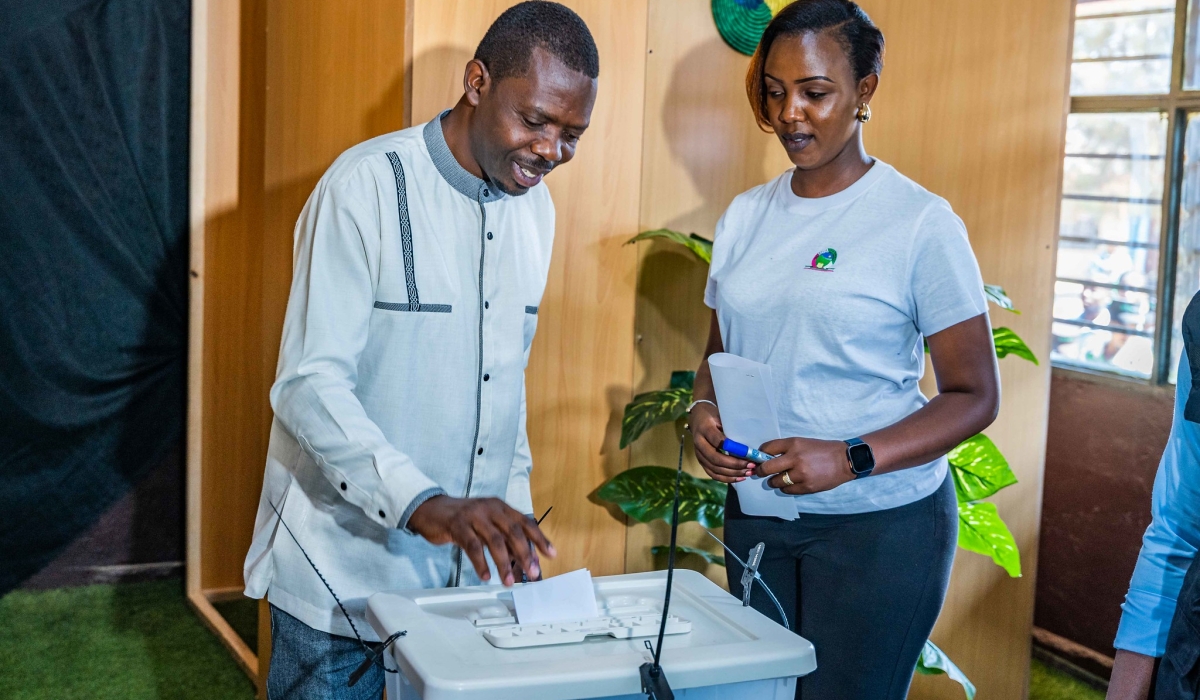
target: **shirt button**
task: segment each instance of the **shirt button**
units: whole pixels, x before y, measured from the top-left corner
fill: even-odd
[[[485,309],[489,309],[490,307],[490,303],[487,301],[484,302],[484,307]]]
[[[490,380],[490,374],[484,374],[483,377],[483,381],[485,381],[485,382]]]
[[[347,489],[347,485],[345,482],[341,482],[340,486],[341,490],[346,491]]]
[[[484,451],[484,450],[481,446],[477,451],[477,455],[482,455]]]
[[[490,196],[490,192],[489,190],[485,188],[483,191],[483,194],[486,198],[486,196]]]
[[[377,512],[380,518],[384,518],[386,517],[384,511],[381,510]]]
[[[488,232],[486,237],[487,237],[488,240],[492,240],[493,238],[493,234],[492,232]]]

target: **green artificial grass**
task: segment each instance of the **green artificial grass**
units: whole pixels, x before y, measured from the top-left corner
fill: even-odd
[[[186,604],[181,581],[171,580],[136,584],[104,585],[46,591],[16,591],[0,599],[0,698],[7,700],[252,700],[255,689],[216,638],[204,627]],[[1058,670],[1033,659],[1029,700],[1102,700],[1105,694]],[[253,647],[256,640],[257,601],[245,600],[220,604],[221,612]]]
[[[213,603],[214,609],[229,623],[232,628],[253,652],[257,653],[258,637],[258,621],[259,601],[257,600],[243,597],[235,600]]]
[[[135,584],[103,585],[45,591],[15,591],[0,599],[0,698],[7,700],[167,700],[252,700],[255,688],[216,638],[205,628],[186,604],[181,581],[169,580]]]
[[[1031,666],[1031,670],[1029,700],[1104,700],[1105,693],[1092,687],[1073,677],[1061,671],[1050,667],[1035,658]]]

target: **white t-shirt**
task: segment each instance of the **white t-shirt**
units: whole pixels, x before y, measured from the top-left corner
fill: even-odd
[[[781,432],[786,437],[845,440],[895,424],[928,403],[917,385],[924,369],[923,337],[987,312],[981,276],[962,221],[945,201],[878,160],[863,177],[843,191],[824,198],[799,198],[790,187],[792,170],[735,198],[718,224],[704,303],[716,310],[725,351],[772,366]],[[934,493],[944,480],[948,466],[944,457],[929,464],[851,481],[830,491],[795,497],[799,513],[860,513],[902,506]]]

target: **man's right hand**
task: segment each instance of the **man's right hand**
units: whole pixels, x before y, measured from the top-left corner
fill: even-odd
[[[717,408],[707,403],[697,403],[689,415],[688,420],[693,436],[695,452],[698,461],[709,476],[715,480],[728,484],[740,482],[752,474],[756,465],[743,459],[736,458],[719,451],[720,447],[725,439]]]
[[[420,535],[433,544],[438,545],[452,542],[466,553],[480,579],[485,582],[491,579],[484,553],[485,547],[490,551],[504,586],[512,586],[516,581],[511,562],[516,562],[531,580],[541,576],[537,550],[551,558],[556,557],[556,551],[540,530],[534,520],[495,498],[455,498],[445,495],[432,497],[419,506],[412,514],[407,524],[408,529]],[[537,551],[530,548],[531,541]]]

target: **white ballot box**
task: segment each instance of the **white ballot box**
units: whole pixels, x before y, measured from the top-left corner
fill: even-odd
[[[644,642],[656,643],[657,623],[652,636],[640,636],[661,614],[666,571],[594,578],[597,604],[607,622],[583,621],[519,629],[513,616],[512,590],[497,586],[381,592],[369,597],[366,616],[381,639],[406,629],[407,635],[397,640],[384,658],[386,666],[401,673],[387,673],[388,700],[569,700],[589,698],[642,699],[639,667],[653,657]],[[688,700],[793,700],[797,678],[817,668],[812,644],[741,602],[694,570],[676,570],[669,612],[671,634],[666,635],[660,663],[676,697]],[[544,641],[580,640],[537,646]],[[612,633],[595,633],[611,623]],[[588,634],[564,634],[564,630],[582,630]]]

